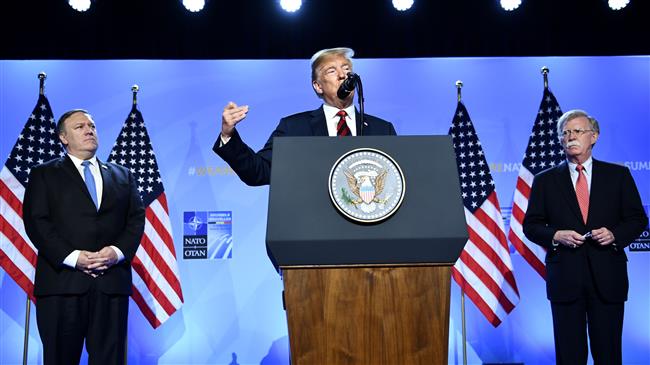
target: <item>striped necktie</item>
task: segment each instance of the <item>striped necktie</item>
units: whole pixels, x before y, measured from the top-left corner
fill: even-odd
[[[347,114],[344,110],[339,110],[339,111],[336,115],[340,118],[337,124],[337,136],[350,136],[351,132],[346,122],[346,118]]]

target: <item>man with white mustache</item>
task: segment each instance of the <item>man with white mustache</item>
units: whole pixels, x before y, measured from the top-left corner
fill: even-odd
[[[546,260],[546,279],[547,297],[551,303],[557,364],[586,365],[588,357],[588,337],[594,364],[622,364],[622,335],[624,306],[628,293],[627,259],[624,248],[637,238],[648,223],[638,191],[630,172],[626,167],[593,159],[592,150],[599,137],[599,123],[582,110],[572,110],[563,114],[557,122],[557,131],[567,159],[564,163],[539,173],[534,179],[523,227],[525,235],[533,242],[547,249]]]

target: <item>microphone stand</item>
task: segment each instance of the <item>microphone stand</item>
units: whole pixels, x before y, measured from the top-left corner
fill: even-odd
[[[358,98],[359,107],[360,119],[360,128],[357,134],[357,136],[362,136],[363,134],[363,129],[365,122],[364,103],[363,88],[361,80],[361,78],[357,76],[357,83],[356,87]]]

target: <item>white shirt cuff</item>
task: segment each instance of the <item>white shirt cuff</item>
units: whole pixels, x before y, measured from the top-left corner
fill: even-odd
[[[81,251],[79,250],[75,250],[71,253],[64,259],[63,264],[67,266],[72,268],[76,268],[76,264],[78,260]]]
[[[220,142],[219,147],[221,147],[226,144],[227,144],[231,137],[224,137],[221,133],[220,136]]]
[[[110,247],[116,252],[118,258],[117,261],[118,263],[124,260],[125,258],[125,257],[121,250],[115,246],[111,245]]]

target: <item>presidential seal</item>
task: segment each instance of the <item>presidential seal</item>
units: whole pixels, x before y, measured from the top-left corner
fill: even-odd
[[[339,158],[333,166],[329,176],[329,193],[334,206],[345,216],[357,222],[370,223],[379,222],[391,216],[401,205],[405,191],[405,183],[404,176],[398,164],[388,154],[375,149],[363,148],[350,151]]]

